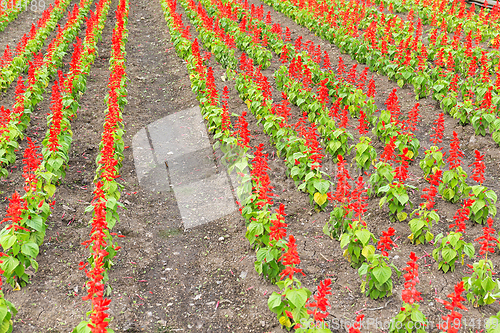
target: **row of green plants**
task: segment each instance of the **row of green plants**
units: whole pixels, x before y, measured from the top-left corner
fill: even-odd
[[[44,241],[47,220],[50,215],[50,209],[55,203],[52,198],[60,181],[64,178],[69,156],[69,151],[72,140],[72,134],[70,120],[75,117],[79,98],[84,93],[86,85],[86,77],[96,56],[94,51],[102,32],[110,4],[110,0],[101,0],[96,7],[96,15],[87,20],[87,30],[85,39],[75,44],[70,70],[65,80],[56,81],[52,89],[51,114],[47,117],[48,127],[41,152],[35,142],[27,138],[28,146],[25,150],[23,163],[25,164],[23,176],[25,178],[24,195],[19,195],[16,191],[9,200],[9,204],[4,222],[9,222],[0,232],[0,244],[3,249],[3,259],[0,267],[3,275],[15,291],[26,285],[29,279],[26,269],[31,266],[35,271],[39,268],[36,259],[39,252],[39,247]],[[3,307],[0,312],[5,315],[1,332],[12,332],[12,316],[16,313],[7,301],[0,301]],[[63,77],[61,72],[58,77]]]
[[[395,22],[387,19],[374,8],[350,1],[348,6],[343,6],[339,3],[321,4],[327,8],[319,12],[310,4],[310,8],[286,1],[280,2],[269,0],[267,3],[309,28],[322,37],[339,46],[341,50],[350,54],[359,62],[367,64],[372,71],[378,71],[401,84],[412,84],[418,97],[432,96],[441,103],[444,110],[464,124],[471,123],[477,134],[485,135],[488,130],[496,142],[500,142],[500,121],[494,112],[500,100],[489,77],[484,70],[478,70],[479,59],[469,57],[467,61],[453,60],[455,64],[467,63],[467,77],[461,78],[455,71],[456,66],[450,69],[436,61],[437,67],[427,61],[435,58],[435,53],[426,51],[421,39],[421,33],[413,37],[411,32],[415,30],[412,25],[394,16]],[[488,63],[488,59],[482,56],[480,62],[483,69]],[[347,16],[351,10],[361,13],[355,16]],[[361,37],[358,28],[367,29]]]
[[[219,105],[218,93],[214,85],[211,68],[207,68],[199,51],[197,40],[193,42],[182,36],[182,27],[175,23],[178,16],[175,0],[165,0],[161,2],[174,45],[192,45],[191,52],[184,53],[182,48],[177,53],[185,54],[193,90],[200,102],[202,114],[208,122],[209,129],[218,140],[218,145],[224,151],[229,171],[245,173],[237,193],[241,194],[240,210],[246,221],[248,231],[247,236],[257,252],[256,270],[276,283],[280,287],[281,293],[274,292],[270,297],[268,303],[271,310],[276,313],[281,325],[289,329],[295,327],[297,332],[330,332],[329,329],[308,328],[313,321],[327,316],[326,308],[329,304],[326,298],[330,293],[330,279],[322,281],[318,287],[318,293],[310,301],[311,291],[304,287],[294,274],[303,272],[296,266],[300,264],[295,239],[291,234],[286,242],[285,206],[281,204],[274,214],[270,211],[273,204],[270,198],[269,177],[267,173],[267,156],[262,153],[263,145],[258,146],[253,156],[249,154],[248,134],[245,130],[245,121],[240,118],[237,133],[232,130],[230,121],[226,124],[227,99],[222,101],[222,109]],[[250,225],[250,221],[259,223],[262,228],[257,227],[259,233],[251,233],[254,227]],[[242,195],[250,190],[250,195]],[[252,157],[252,163],[247,162]]]
[[[80,263],[80,269],[84,269],[88,280],[86,284],[88,294],[82,298],[91,301],[92,308],[87,314],[88,320],[84,320],[74,329],[73,333],[108,332],[115,332],[108,327],[111,320],[107,311],[111,300],[105,297],[106,284],[109,280],[109,271],[113,264],[113,259],[120,248],[112,236],[124,237],[111,232],[112,228],[120,221],[118,213],[121,185],[116,180],[120,174],[124,152],[122,111],[127,102],[127,78],[125,70],[126,56],[125,48],[128,36],[127,26],[128,22],[129,0],[120,0],[115,14],[116,22],[112,35],[112,50],[109,62],[111,71],[108,85],[109,91],[106,97],[107,110],[102,137],[99,147],[99,153],[96,159],[97,165],[94,182],[96,187],[91,205],[87,211],[92,211],[92,216],[90,239],[83,243],[90,251],[90,256],[87,263]]]
[[[16,19],[19,14],[27,9],[29,4],[30,4],[31,0],[12,0],[7,2],[7,8],[0,8],[0,32],[5,30],[5,29],[10,23]],[[5,4],[3,1],[2,5]]]
[[[376,241],[375,237],[367,230],[366,225],[360,216],[362,216],[363,208],[363,194],[365,186],[361,179],[358,179],[352,198],[356,198],[353,203],[349,203],[350,208],[353,212],[354,218],[350,223],[341,223],[340,225],[345,226],[345,232],[339,233],[343,247],[347,247],[346,251],[346,255],[355,266],[359,265],[359,274],[365,278],[362,288],[369,295],[374,298],[384,297],[392,293],[392,282],[391,278],[393,266],[384,259],[384,252],[380,255],[375,255],[375,247],[369,243],[372,241]],[[252,111],[252,104],[255,102],[254,110],[260,112],[262,108],[266,108],[269,93],[266,89],[265,79],[261,77],[255,69],[247,69],[252,62],[244,57],[239,60],[242,66],[241,70],[246,74],[240,74],[236,76],[237,83],[245,95],[243,95],[243,100],[247,101],[248,108]],[[436,259],[440,264],[440,268],[444,270],[445,265],[451,266],[449,260],[454,263],[448,254],[458,250],[473,255],[474,251],[474,247],[464,242],[458,232],[452,232],[445,236],[437,236],[444,241],[437,240],[438,245],[435,253],[442,255],[442,260]],[[496,299],[496,292],[490,288],[484,288],[480,290],[474,289],[473,285],[477,285],[477,281],[483,281],[478,277],[481,271],[474,272],[468,281],[457,284],[457,290],[462,290],[457,295],[458,303],[463,287],[470,291],[467,297],[479,304],[483,299]],[[264,246],[268,243],[270,238],[265,235],[261,238],[260,233],[266,231],[265,220],[254,219],[254,220],[249,219],[247,235],[251,243],[258,247]],[[401,185],[407,178],[407,169],[409,161],[415,155],[407,146],[402,148],[399,156],[401,165],[395,168],[393,176]],[[397,317],[399,321],[406,321],[418,319],[423,322],[425,318],[418,309],[418,305],[406,298],[410,304],[401,310]],[[214,130],[219,122],[223,132],[215,135],[219,138],[227,136],[228,131],[227,122],[227,115],[224,115],[224,106],[219,114],[207,116],[209,123],[210,129]],[[210,98],[205,97],[199,99],[213,106],[209,99],[214,100],[214,91],[213,76],[210,75],[210,70],[207,69],[206,73],[207,81],[212,88],[202,85],[198,76],[197,84],[193,84],[193,91],[198,93],[201,91],[211,95]],[[261,259],[257,264],[256,269],[271,278],[275,278],[279,271],[278,264],[266,266]],[[464,203],[457,213],[455,223],[459,224],[463,222],[469,214],[468,207],[472,200]],[[388,230],[377,244],[379,250],[388,250],[389,244],[391,244],[390,237],[393,236],[393,231]],[[263,202],[257,201],[257,208],[263,207],[271,202],[268,196],[264,195],[268,192],[268,187],[264,186],[264,190],[258,191],[258,196]],[[193,61],[192,68],[200,74],[202,60],[197,46],[195,46],[197,56],[194,57],[198,60]],[[258,252],[262,250],[259,258],[272,261],[273,255],[268,249],[259,249]],[[393,150],[396,148],[395,137],[391,137],[385,132],[386,128],[380,128],[380,132],[387,138],[388,144],[392,142]],[[430,200],[421,205],[427,207],[414,215],[419,217],[419,213],[433,215],[428,207],[433,199],[428,199]],[[274,109],[274,113],[283,114],[287,114],[287,110],[281,105],[273,105],[270,110]],[[266,169],[261,153],[256,153],[256,163],[262,163],[256,170]],[[246,138],[245,130],[240,137],[240,147],[247,148],[248,142]],[[251,219],[254,210],[242,205],[241,210],[244,217],[247,213]],[[278,122],[269,122],[267,126],[271,129],[273,125],[277,125],[283,128],[287,125],[281,118]],[[295,318],[291,312],[291,316],[284,316],[280,317],[280,323],[284,324],[293,323],[286,321]],[[254,181],[256,185],[261,184],[267,184],[267,179]],[[425,241],[425,231],[423,240],[419,235],[413,235],[413,239]],[[492,232],[488,233],[485,234],[480,241],[492,236]],[[246,121],[240,116],[240,129],[245,128],[242,124]],[[262,121],[267,120],[265,117],[257,113],[257,118]],[[173,42],[178,45],[186,45],[186,43],[179,42],[174,39]],[[410,263],[415,264],[417,259],[414,254]],[[491,252],[492,248],[487,246],[482,250]],[[278,215],[274,217],[278,222],[283,219]],[[343,162],[342,156],[338,156],[339,163]],[[398,198],[397,193],[393,193],[393,198]],[[454,313],[452,309],[452,313],[448,317],[453,318]],[[387,157],[386,162],[392,159]],[[240,163],[239,166],[248,164]],[[369,256],[370,260],[364,261]],[[343,174],[339,170],[337,174]],[[490,238],[488,242],[494,242]],[[486,275],[489,270],[485,269]],[[339,197],[333,194],[332,197]],[[250,81],[254,81],[252,86]],[[485,294],[490,294],[486,298]],[[243,90],[247,89],[250,93]],[[390,198],[385,200],[391,201]],[[269,114],[273,114],[272,110]],[[358,212],[358,216],[354,215]],[[342,213],[342,217],[346,216]]]
[[[9,87],[12,82],[16,80],[20,73],[24,72],[28,67],[29,60],[32,59],[33,55],[38,53],[44,45],[45,41],[57,26],[58,21],[63,17],[66,10],[71,1],[67,0],[56,0],[53,5],[51,4],[43,13],[36,26],[33,24],[29,33],[25,33],[17,45],[15,54],[13,57],[7,45],[2,61],[2,66],[0,69],[0,91],[4,90]]]
[[[15,101],[11,111],[7,110],[5,115],[2,119],[0,125],[0,174],[3,178],[8,176],[8,167],[16,161],[16,151],[19,147],[18,140],[23,139],[23,133],[30,123],[31,116],[39,102],[41,102],[51,79],[56,73],[58,68],[63,65],[63,59],[67,52],[70,43],[77,37],[81,26],[88,14],[93,1],[91,0],[82,0],[79,7],[75,6],[73,10],[68,16],[67,22],[50,43],[46,55],[38,61],[29,62],[28,81],[26,86],[21,75],[18,79]],[[58,82],[63,83],[63,78],[60,77]]]

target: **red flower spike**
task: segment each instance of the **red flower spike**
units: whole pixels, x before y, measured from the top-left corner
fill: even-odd
[[[442,139],[444,135],[443,133],[444,131],[444,113],[440,113],[438,117],[434,122],[435,127],[431,128],[435,131],[434,132],[431,136],[431,141],[434,146],[438,146],[439,143],[442,143]]]
[[[343,57],[339,57],[338,68],[337,67],[338,74],[339,76],[343,76],[345,73],[345,67],[344,62],[342,58]]]
[[[472,178],[477,182],[482,185],[485,179],[484,175],[485,171],[485,164],[483,160],[485,156],[484,153],[482,156],[481,153],[477,150],[475,150],[475,161],[471,167],[474,166]]]
[[[418,103],[416,103],[410,112],[408,118],[408,124],[407,126],[409,131],[411,132],[415,132],[416,130],[416,124],[418,123],[420,115],[419,114],[419,108],[420,104]]]
[[[356,185],[350,196],[348,208],[354,210],[354,218],[358,218],[361,220],[362,217],[367,210],[366,208],[368,204],[366,203],[368,199],[367,194],[366,196],[367,189],[365,188],[365,184],[361,175],[355,183]]]
[[[281,239],[286,237],[286,229],[288,225],[284,223],[286,214],[284,213],[285,207],[282,203],[280,206],[276,211],[277,215],[275,220],[271,220],[270,235],[270,240],[275,240],[277,241]]]
[[[376,92],[375,89],[375,82],[372,75],[372,77],[369,82],[368,86],[368,90],[367,95],[369,97],[374,98]]]
[[[464,282],[460,280],[455,286],[455,292],[448,295],[449,298],[451,298],[451,303],[440,299],[436,297],[436,301],[444,305],[446,309],[451,310],[451,313],[446,316],[442,316],[443,321],[437,325],[438,328],[448,333],[457,333],[462,324],[461,319],[463,315],[455,311],[455,309],[461,309],[467,311],[467,309],[461,302],[466,300],[460,295],[465,291],[464,286]]]
[[[349,330],[348,333],[361,333],[360,328],[362,327],[362,323],[364,316],[364,314],[363,314],[356,316],[356,320],[353,325],[354,326],[349,326]],[[381,7],[383,5],[382,1],[381,3]]]
[[[421,293],[416,290],[416,284],[419,283],[418,268],[419,267],[417,263],[418,258],[413,251],[410,254],[410,261],[406,263],[408,266],[402,269],[407,272],[403,276],[405,280],[404,287],[402,294],[402,299],[404,303],[412,305],[416,302],[423,300],[421,296],[420,297]],[[404,307],[400,310],[404,311]]]
[[[460,149],[460,144],[457,133],[453,130],[453,139],[451,140],[450,147],[450,151],[449,153],[450,155],[446,161],[449,165],[450,170],[459,167],[457,166],[461,166],[461,162],[460,158],[465,157],[464,153]]]
[[[479,250],[480,255],[486,255],[486,257],[488,253],[494,253],[496,247],[499,242],[499,240],[495,237],[496,233],[495,229],[492,227],[494,220],[490,217],[487,221],[487,226],[483,227],[483,236],[477,238],[477,239],[474,240],[477,241],[481,244],[480,252]]]
[[[383,235],[380,239],[377,244],[377,249],[381,251],[382,255],[386,257],[388,256],[388,251],[390,251],[393,247],[397,247],[397,245],[392,241],[391,237],[395,235],[395,229],[391,227],[390,227],[386,233],[386,231],[382,231],[382,235]]]
[[[312,308],[314,310],[307,309],[307,313],[313,315],[314,322],[322,322],[329,314],[327,311],[327,307],[331,307],[326,296],[331,294],[331,279],[326,279],[323,281],[321,281],[317,288],[317,293],[314,297],[315,302],[311,302],[304,305],[308,308]]]
[[[412,159],[407,156],[408,150],[406,146],[403,150],[402,154],[398,155],[399,158],[400,156],[400,165],[399,165],[395,168],[395,172],[394,179],[398,180],[400,182],[404,182],[407,178],[408,180],[408,171],[409,161]]]
[[[465,226],[465,221],[469,220],[469,217],[470,211],[469,207],[471,207],[475,200],[471,199],[465,199],[463,204],[462,207],[457,210],[455,215],[454,216],[454,224],[450,224],[448,228],[452,228],[456,227],[455,233],[456,232],[465,232],[466,224]]]
[[[337,182],[336,190],[333,196],[334,200],[343,203],[349,203],[351,195],[350,192],[351,187],[348,180],[352,179],[349,174],[348,170],[346,167],[346,162],[343,158],[342,155],[338,155],[337,170],[336,178]]]
[[[297,249],[297,245],[295,243],[295,239],[293,235],[289,235],[289,240],[287,244],[288,249],[279,259],[283,264],[283,265],[287,266],[280,274],[281,278],[280,280],[288,276],[289,279],[293,279],[293,275],[296,273],[300,273],[305,276],[301,269],[294,267],[300,263],[300,259],[298,255]]]
[[[385,162],[387,163],[393,160],[394,152],[394,151],[396,147],[395,143],[397,139],[397,136],[392,136],[394,137],[391,137],[389,142],[385,145],[384,151],[381,156],[380,159]]]

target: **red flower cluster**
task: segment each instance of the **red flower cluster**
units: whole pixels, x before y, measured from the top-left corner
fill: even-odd
[[[428,178],[426,179],[430,182],[430,187],[428,188],[424,188],[423,191],[428,193],[426,194],[421,195],[422,200],[423,199],[427,201],[426,202],[421,204],[421,206],[427,208],[425,209],[430,210],[434,208],[435,204],[435,198],[438,192],[437,187],[442,181],[441,182],[441,178],[443,171],[441,170],[437,170],[434,174],[430,174]]]
[[[49,150],[53,152],[57,152],[60,146],[59,139],[59,135],[61,131],[61,122],[63,117],[62,108],[62,97],[60,93],[59,84],[56,80],[52,88],[51,109],[52,113],[51,124],[49,134],[49,141],[48,145]]]
[[[437,325],[438,328],[448,333],[457,333],[462,325],[461,319],[463,315],[455,311],[455,309],[461,309],[467,311],[467,309],[461,302],[466,300],[460,295],[465,291],[464,286],[464,282],[460,281],[455,285],[454,289],[454,293],[449,294],[447,297],[451,298],[451,303],[447,301],[436,298],[436,301],[444,305],[446,309],[451,310],[451,313],[446,316],[442,316],[443,321]]]
[[[481,185],[483,183],[485,179],[484,175],[485,171],[485,165],[483,161],[483,160],[485,156],[484,153],[482,156],[481,153],[477,150],[475,150],[475,162],[470,166],[474,166],[472,178]]]
[[[223,90],[222,106],[221,123],[221,131],[225,131],[230,129],[231,123],[228,108],[229,90],[227,86],[225,86]]]
[[[386,106],[391,115],[391,123],[395,124],[399,124],[399,117],[401,113],[397,95],[396,94],[397,90],[398,89],[394,88],[385,103]]]
[[[342,155],[338,155],[337,169],[336,180],[337,183],[336,190],[331,199],[331,200],[335,200],[341,203],[347,204],[350,200],[351,195],[350,192],[351,187],[348,180],[353,178],[350,177],[348,169],[346,167],[346,162],[343,158]]]
[[[296,267],[296,265],[300,264],[300,259],[298,255],[297,249],[297,245],[295,243],[295,239],[293,235],[289,235],[289,240],[287,244],[288,249],[279,259],[286,267],[280,274],[281,278],[279,279],[281,280],[286,277],[292,280],[295,273],[300,273],[305,276],[302,270]]]
[[[389,163],[392,159],[393,161],[394,153],[396,147],[395,143],[397,139],[397,136],[394,136],[390,138],[389,142],[385,145],[384,150],[380,157],[381,160],[387,163]]]
[[[435,131],[434,132],[431,136],[431,141],[434,146],[438,146],[439,143],[442,143],[442,139],[444,135],[443,133],[444,131],[444,113],[440,113],[438,117],[434,122],[435,127],[431,128]]]
[[[366,116],[365,112],[362,110],[360,110],[359,125],[357,128],[359,132],[360,136],[364,136],[368,131],[369,128],[367,123]]]
[[[246,111],[243,111],[241,115],[239,116],[238,121],[236,128],[238,132],[238,143],[240,146],[249,148],[249,144],[250,138],[251,137],[250,132],[248,129],[248,124],[245,117],[246,117],[247,113]]]
[[[262,154],[263,146],[262,142],[257,148],[252,161],[252,166],[251,173],[252,179],[255,184],[254,189],[258,194],[258,200],[257,206],[261,209],[266,205],[272,205],[271,192],[272,188],[270,185],[270,180],[269,176],[267,172],[270,169],[267,163],[267,154]]]
[[[356,182],[355,181],[356,186],[352,192],[349,199],[349,204],[348,209],[353,210],[354,212],[354,218],[358,218],[362,225],[366,225],[362,218],[367,209],[365,208],[369,205],[365,202],[369,199],[366,194],[367,190],[362,176],[360,176]]]
[[[35,141],[28,137],[27,136],[28,147],[24,150],[23,161],[22,161],[24,165],[23,170],[23,177],[25,180],[25,191],[28,192],[31,190],[35,191],[36,189],[38,179],[35,174],[35,172],[41,163],[42,161],[42,155],[37,150],[41,147],[35,145]]]
[[[487,256],[488,253],[494,253],[495,249],[495,248],[499,242],[499,241],[496,236],[495,238],[496,233],[495,229],[492,227],[493,223],[493,219],[492,218],[488,218],[487,222],[487,226],[483,227],[483,236],[477,238],[475,241],[478,241],[481,246],[479,254]]]
[[[381,251],[382,255],[386,257],[388,256],[388,251],[390,251],[393,247],[397,247],[397,245],[392,241],[391,237],[395,235],[395,229],[391,227],[386,231],[382,231],[382,235],[383,235],[380,239],[377,244],[377,249]]]
[[[362,326],[362,324],[361,323],[364,317],[364,314],[361,314],[356,317],[356,321],[354,322],[353,326],[349,326],[349,333],[361,333],[360,329]],[[383,2],[381,2],[381,5],[383,5]]]
[[[317,287],[317,293],[314,297],[315,302],[311,302],[304,305],[307,307],[315,309],[313,310],[307,310],[307,314],[312,314],[315,322],[322,322],[329,314],[327,311],[327,307],[331,307],[326,296],[331,294],[331,279],[325,279],[325,280],[320,282],[320,283]]]
[[[475,200],[471,199],[465,199],[463,204],[462,207],[457,210],[455,215],[454,216],[454,223],[449,225],[449,228],[454,228],[454,227],[458,228],[454,231],[456,232],[465,232],[466,224],[465,226],[465,221],[469,220],[469,217],[470,211],[469,207],[471,207]]]
[[[105,286],[103,282],[104,264],[105,257],[110,253],[106,249],[108,245],[106,239],[106,235],[104,231],[108,229],[106,218],[106,200],[102,189],[103,185],[101,181],[96,184],[97,188],[94,192],[94,198],[92,202],[94,209],[94,214],[92,222],[91,238],[81,244],[87,248],[91,245],[92,264],[92,268],[89,270],[86,269],[87,264],[80,263],[80,269],[85,269],[86,275],[89,279],[86,284],[87,288],[87,295],[82,297],[83,300],[91,300],[92,304],[91,323],[89,326],[93,332],[105,332],[109,322],[104,320],[110,315],[104,312],[110,308],[108,306],[112,300],[103,297]]]
[[[460,158],[465,157],[464,153],[460,150],[460,143],[456,132],[454,130],[453,132],[453,139],[451,140],[450,147],[450,151],[449,153],[450,155],[447,160],[447,163],[449,163],[449,168],[450,170],[458,167],[461,166],[461,162]]]
[[[398,165],[395,169],[395,174],[394,179],[398,180],[400,182],[404,182],[407,178],[408,180],[408,171],[409,161],[412,159],[407,156],[408,152],[408,148],[406,146],[403,150],[402,154],[399,154],[400,160],[400,165]]]
[[[285,206],[281,203],[278,209],[276,209],[276,219],[271,219],[270,234],[270,240],[275,240],[277,241],[281,239],[286,237],[286,229],[288,225],[284,222],[286,214],[285,213]]]
[[[25,200],[20,197],[16,190],[9,200],[9,205],[6,212],[5,217],[1,222],[2,223],[11,221],[10,225],[5,228],[8,230],[13,229],[14,231],[23,230],[29,232],[31,231],[19,225],[19,222],[23,219],[21,215],[22,215],[23,211],[27,209],[27,204]]]
[[[405,280],[404,286],[404,290],[402,292],[402,299],[404,303],[411,305],[414,303],[422,300],[421,293],[416,290],[416,284],[419,283],[418,266],[417,262],[418,258],[413,251],[410,255],[410,261],[406,263],[408,266],[402,269],[407,272],[403,276]]]

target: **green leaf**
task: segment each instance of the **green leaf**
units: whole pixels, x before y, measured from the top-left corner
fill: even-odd
[[[39,248],[37,244],[33,242],[29,242],[24,244],[23,244],[21,248],[21,252],[26,255],[33,258],[36,258],[39,252]]]
[[[281,295],[276,292],[272,292],[274,293],[269,297],[268,302],[268,306],[271,311],[276,308],[280,306],[282,302],[281,297]]]
[[[363,246],[362,255],[366,258],[367,258],[375,253],[375,247],[372,245],[368,245],[364,247]]]
[[[48,184],[44,186],[45,193],[46,191],[48,195],[50,197],[52,197],[53,196],[56,190],[56,186],[52,184]]]
[[[379,284],[382,284],[386,282],[391,276],[392,272],[390,267],[377,267],[373,269],[372,273],[374,277],[375,277]]]
[[[42,232],[44,229],[43,224],[43,220],[41,216],[39,215],[34,215],[36,216],[31,216],[31,219],[27,219],[26,221],[26,225],[35,230],[39,232]]]
[[[355,233],[356,237],[360,240],[363,245],[368,244],[371,234],[367,229],[363,229],[361,230],[357,230]]]
[[[464,247],[464,251],[466,255],[470,258],[473,258],[475,254],[475,250],[473,245],[471,244],[465,244]]]
[[[17,238],[16,236],[9,233],[5,235],[1,238],[0,243],[5,251],[9,249],[17,240]]]
[[[315,182],[314,181],[314,186],[319,192],[323,194],[327,192],[330,186],[330,182],[326,180],[319,180]]]
[[[442,256],[445,261],[449,263],[454,259],[457,257],[457,253],[454,249],[448,248],[444,248],[442,251]]]
[[[11,256],[7,257],[4,257],[2,258],[3,262],[0,266],[7,274],[11,274],[14,270],[19,264],[19,260]]]
[[[306,301],[310,294],[310,292],[306,289],[289,289],[286,294],[286,298],[296,307],[302,307],[305,305]]]

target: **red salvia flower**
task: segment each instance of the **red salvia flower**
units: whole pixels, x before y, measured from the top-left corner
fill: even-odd
[[[396,93],[398,89],[394,88],[393,90],[386,101],[385,104],[390,112],[391,116],[391,123],[395,124],[399,124],[399,117],[401,113],[398,98]]]
[[[326,279],[323,281],[321,281],[317,288],[317,293],[314,297],[315,302],[306,303],[305,306],[314,310],[307,310],[308,315],[312,314],[315,322],[322,322],[329,314],[327,311],[327,307],[331,307],[326,296],[331,295],[331,279]]]
[[[438,146],[439,143],[442,143],[442,139],[444,135],[444,113],[440,113],[437,118],[434,122],[435,127],[431,128],[435,131],[434,132],[431,136],[431,141],[434,146]]]
[[[419,283],[419,279],[418,266],[417,262],[418,258],[413,251],[410,254],[410,261],[406,263],[408,266],[402,269],[407,272],[403,276],[405,280],[404,286],[404,290],[402,292],[402,299],[404,303],[411,305],[415,303],[422,300],[421,293],[416,290],[416,284]]]
[[[338,202],[347,204],[350,200],[351,194],[350,196],[350,191],[351,187],[348,180],[351,179],[349,172],[345,165],[346,161],[343,159],[342,155],[337,155],[338,160],[337,165],[336,184],[337,182],[336,190],[333,196],[334,200],[338,201]]]
[[[62,110],[62,95],[61,97],[58,81],[55,81],[52,90],[51,108],[52,113],[51,124],[49,134],[48,147],[51,152],[56,152],[61,145],[59,142],[59,135],[61,131],[61,122],[63,117]]]
[[[277,241],[281,239],[286,237],[286,229],[288,225],[283,221],[285,221],[285,217],[286,215],[284,211],[286,207],[282,204],[280,204],[280,208],[276,209],[277,216],[276,214],[276,219],[271,219],[270,234],[270,240],[275,240]]]
[[[483,160],[485,156],[484,153],[482,156],[481,153],[477,150],[475,150],[475,162],[470,166],[474,166],[472,178],[477,182],[482,185],[485,179],[484,175],[485,171],[485,164]]]
[[[339,57],[338,68],[337,67],[338,74],[339,76],[343,76],[345,73],[345,67],[344,62],[342,58],[343,57]]]
[[[397,245],[393,242],[394,241],[390,238],[395,235],[395,229],[391,227],[386,231],[382,231],[382,235],[383,235],[380,239],[377,244],[377,249],[381,251],[382,255],[386,257],[388,256],[388,251],[390,251],[393,247],[397,247]]]
[[[280,274],[281,280],[287,276],[289,279],[293,279],[293,275],[296,273],[300,273],[305,275],[300,268],[294,267],[300,263],[300,259],[297,250],[297,246],[295,243],[295,239],[293,235],[289,235],[289,240],[287,244],[288,249],[279,259],[286,267]]]
[[[222,108],[221,121],[221,130],[224,131],[229,130],[231,125],[228,107],[229,91],[228,87],[226,85],[223,90]]]
[[[356,73],[357,63],[354,63],[349,72],[347,77],[347,81],[354,85],[356,82]]]
[[[456,132],[454,130],[453,132],[453,139],[451,140],[450,147],[450,151],[449,153],[450,155],[447,160],[447,163],[449,163],[449,168],[450,170],[458,167],[461,166],[461,162],[460,158],[465,157],[464,153],[460,149],[460,143]]]
[[[346,104],[341,114],[340,122],[339,123],[338,127],[341,128],[347,128],[348,124],[348,114],[349,106],[347,105]]]
[[[5,217],[1,223],[10,222],[10,225],[5,228],[9,230],[14,228],[14,231],[20,230],[29,231],[29,230],[25,228],[20,226],[19,223],[22,219],[21,215],[23,211],[27,209],[27,204],[25,200],[20,197],[16,190],[9,200],[9,205],[6,212]]]
[[[357,128],[361,136],[365,135],[368,131],[368,129],[369,129],[367,124],[366,115],[363,110],[360,110],[359,125]]]
[[[391,137],[389,142],[385,145],[384,150],[380,158],[383,161],[387,163],[393,160],[394,152],[394,151],[396,147],[395,143],[397,139],[397,136],[392,136],[394,137]]]
[[[322,68],[327,70],[331,70],[331,64],[329,54],[328,55],[327,51],[324,51],[323,63],[323,67]]]
[[[239,138],[238,142],[242,147],[246,147],[249,148],[250,135],[250,131],[248,129],[248,124],[245,118],[247,114],[248,113],[244,110],[239,118],[237,127],[238,131]]]
[[[367,76],[368,71],[368,67],[365,67],[365,68],[360,75],[358,82],[357,88],[362,90],[364,89]]]
[[[366,195],[367,191],[364,181],[361,175],[355,183],[356,187],[352,192],[349,199],[350,202],[348,208],[354,211],[354,218],[358,218],[360,221],[366,211],[368,196]]]
[[[496,236],[495,238],[496,233],[495,229],[492,227],[493,223],[493,219],[490,217],[487,221],[487,226],[483,227],[483,236],[477,238],[475,241],[478,241],[481,246],[480,251],[480,255],[486,255],[486,257],[488,253],[494,253],[496,247],[499,242],[499,241]]]
[[[418,103],[417,102],[409,113],[408,120],[408,124],[407,126],[409,131],[412,132],[416,131],[416,124],[418,123],[420,115],[419,114],[419,108],[420,104]]]
[[[460,295],[465,291],[464,286],[464,282],[460,281],[455,285],[455,289],[454,293],[449,294],[448,297],[451,298],[451,303],[447,301],[436,298],[436,301],[444,305],[446,309],[451,310],[451,313],[446,316],[442,316],[443,321],[437,325],[438,328],[448,333],[457,333],[462,324],[461,320],[463,315],[455,311],[455,309],[461,309],[467,311],[467,309],[461,302],[466,300]]]
[[[431,185],[427,188],[423,189],[424,194],[421,195],[422,200],[423,199],[427,201],[423,203],[422,202],[421,206],[430,211],[434,208],[435,204],[435,198],[438,192],[437,188],[441,182],[442,170],[437,170],[434,174],[430,174],[427,179]]]
[[[348,333],[361,333],[360,329],[362,326],[362,321],[364,317],[364,314],[361,314],[356,317],[356,321],[353,324],[353,326],[349,326],[349,330]],[[381,2],[381,7],[383,4],[383,2]]]
[[[369,82],[368,86],[368,90],[367,95],[369,97],[374,98],[376,92],[375,89],[375,82],[372,75],[372,77]]]
[[[394,179],[398,180],[400,182],[404,182],[407,178],[408,180],[408,167],[409,163],[408,161],[412,159],[407,156],[408,150],[406,146],[403,150],[402,154],[399,154],[400,159],[400,165],[397,166],[394,171],[395,175],[394,174]]]
[[[471,207],[475,200],[471,199],[465,199],[463,204],[462,207],[457,210],[454,216],[454,223],[449,225],[449,228],[454,228],[454,227],[458,228],[454,231],[458,233],[461,232],[465,232],[466,224],[465,226],[465,221],[469,220],[469,217],[470,211],[469,207]]]
[[[36,142],[31,139],[32,138],[27,137],[28,147],[24,150],[23,161],[22,161],[24,165],[23,170],[23,177],[25,180],[25,191],[28,192],[31,190],[36,190],[36,186],[38,179],[35,174],[35,172],[41,163],[42,159],[42,155],[38,153],[39,146],[36,146]]]

